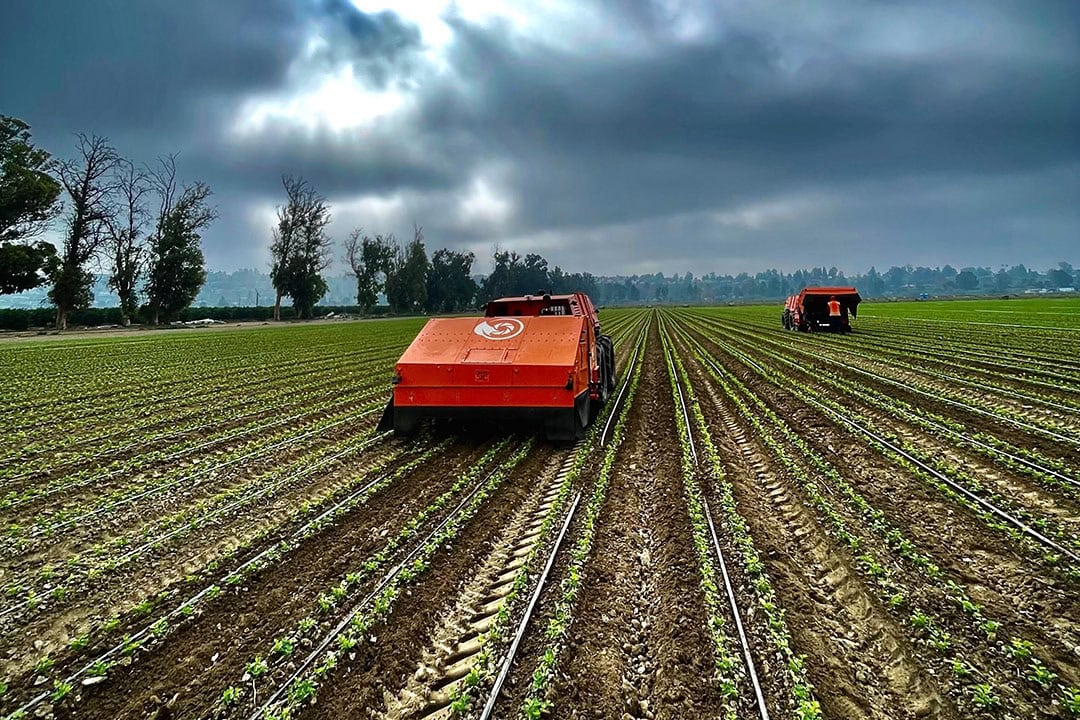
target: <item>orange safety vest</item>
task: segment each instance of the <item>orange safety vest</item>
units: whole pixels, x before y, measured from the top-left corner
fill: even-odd
[[[832,317],[841,316],[841,304],[837,301],[833,300],[828,302],[829,314]]]

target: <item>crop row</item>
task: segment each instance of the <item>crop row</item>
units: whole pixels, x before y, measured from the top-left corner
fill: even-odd
[[[917,333],[906,333],[894,323],[870,322],[866,329],[861,322],[859,336],[866,336],[873,346],[909,352],[915,355],[925,354],[947,364],[952,358],[977,363],[980,367],[1001,370],[1007,375],[1022,375],[1031,374],[1061,380],[1080,382],[1080,365],[1047,352],[1046,348],[1061,344],[1061,338],[1026,338],[1016,343],[1016,332],[983,333],[966,339],[963,332],[954,327],[942,328],[943,334],[921,332]]]
[[[892,611],[900,617],[907,613],[905,626],[912,632],[912,640],[936,651],[955,678],[968,684],[968,698],[977,709],[989,709],[1000,704],[999,691],[988,680],[1022,674],[1029,679],[1036,703],[1059,703],[1067,708],[1080,696],[1076,688],[1056,685],[1057,674],[1050,670],[1046,660],[1038,658],[1033,644],[1021,637],[1005,635],[1001,623],[988,617],[980,606],[972,600],[965,587],[945,572],[867,501],[823,457],[733,374],[710,360],[704,348],[687,336],[699,361],[782,466],[796,479],[827,529],[850,548],[856,568]],[[913,570],[953,607],[954,612],[934,614],[928,606],[917,604],[920,596],[924,603],[932,602],[924,589],[908,581]],[[971,658],[975,653],[1004,662],[1005,666],[993,673],[989,668],[979,668]],[[851,513],[865,525],[849,522],[829,498],[842,497]],[[794,457],[791,451],[798,451],[816,474],[816,478]],[[876,544],[859,532],[862,526],[878,535]],[[875,545],[889,556],[887,561],[875,553]]]
[[[0,406],[0,418],[25,412],[41,412],[43,402],[62,410],[70,404],[77,409],[85,409],[88,403],[99,404],[107,398],[129,396],[133,386],[151,398],[181,397],[187,392],[198,392],[202,384],[224,377],[242,381],[261,371],[269,378],[286,367],[297,367],[329,354],[328,349],[343,347],[350,349],[372,347],[404,347],[414,335],[419,321],[403,321],[394,323],[356,323],[334,327],[278,328],[222,333],[209,333],[106,341],[83,351],[80,344],[61,346],[46,342],[28,352],[26,346],[0,347],[2,378],[11,389]]]
[[[1063,396],[1080,394],[1080,378],[1062,374],[1052,366],[1044,368],[1030,364],[1014,364],[1005,362],[1000,355],[981,353],[979,359],[973,360],[955,348],[934,349],[929,347],[886,341],[880,338],[861,335],[856,338],[845,338],[837,344],[848,352],[864,352],[869,349],[892,362],[900,363],[917,371],[963,382],[971,380],[988,380],[999,388],[1016,386],[1044,400],[1060,400]],[[927,367],[930,362],[948,372],[939,373]],[[916,366],[911,363],[912,358],[921,360]],[[814,345],[824,346],[823,342]]]
[[[8,593],[8,597],[25,592],[24,599],[3,609],[0,614],[5,616],[18,609],[33,609],[70,600],[93,584],[99,581],[168,542],[204,526],[217,524],[227,515],[242,512],[255,503],[269,499],[283,489],[292,489],[301,479],[314,475],[327,466],[362,453],[385,439],[387,434],[378,434],[370,431],[338,443],[329,443],[288,463],[279,465],[243,484],[223,490],[206,499],[184,507],[173,513],[159,516],[147,523],[136,536],[120,535],[105,543],[77,552],[65,559],[61,568],[49,568],[35,576],[17,578]],[[400,447],[395,445],[388,449],[389,456],[400,454]]]
[[[640,369],[640,360],[645,350],[647,323],[640,323],[643,317],[639,314],[632,317],[620,330],[632,326],[640,329],[631,351],[635,357],[630,364],[629,376],[625,370],[621,376],[628,391],[618,408],[614,400],[608,404],[594,421],[570,460],[568,468],[559,486],[555,502],[543,520],[539,538],[512,580],[511,590],[501,602],[492,626],[481,637],[481,650],[472,669],[462,685],[455,689],[450,709],[459,716],[469,711],[481,688],[489,687],[495,679],[495,659],[507,641],[515,606],[525,593],[534,574],[547,538],[553,531],[564,506],[568,502],[574,486],[590,463],[601,428],[617,412],[616,421],[624,423],[631,410],[633,395]],[[535,703],[524,712],[527,718],[536,718],[541,706]],[[616,440],[614,436],[605,454],[614,453],[621,440],[621,434]],[[505,662],[510,663],[513,657],[508,657]]]
[[[381,389],[372,384],[360,384],[354,389],[328,397],[318,394],[308,397],[306,393],[297,393],[298,410],[267,419],[260,417],[254,421],[184,443],[156,448],[133,455],[130,459],[114,461],[104,468],[89,468],[52,477],[45,483],[34,483],[20,490],[12,490],[0,503],[0,507],[11,509],[57,496],[81,504],[80,494],[72,492],[84,487],[92,489],[97,498],[91,510],[139,496],[156,488],[167,488],[171,480],[179,478],[191,480],[256,456],[280,445],[336,419],[355,415],[358,408],[372,409],[381,403],[371,400],[382,395]],[[52,526],[76,517],[89,508],[65,509],[63,504],[49,506],[47,517],[30,521],[34,534],[42,527]],[[10,517],[7,535],[14,537],[24,534],[23,522]],[[115,479],[122,480],[121,486],[109,491],[109,483]],[[20,522],[20,527],[11,526],[11,522]],[[187,465],[183,461],[187,458],[193,458]],[[169,469],[155,472],[161,466]]]
[[[847,380],[839,374],[820,368],[810,369],[781,356],[767,353],[771,357],[804,374],[813,375],[815,379],[871,406],[940,437],[946,438],[977,453],[1014,472],[1031,477],[1050,488],[1075,497],[1080,481],[1069,475],[1074,469],[1059,459],[1049,457],[1035,449],[1015,444],[991,434],[977,430],[973,431],[957,420],[930,411],[863,384]]]
[[[722,605],[712,551],[710,547],[704,495],[696,479],[700,475],[719,499],[724,513],[724,529],[729,540],[737,550],[757,608],[763,615],[768,637],[787,672],[791,695],[790,702],[798,720],[810,720],[820,717],[820,707],[806,674],[804,658],[793,653],[790,633],[776,595],[745,520],[737,508],[731,486],[725,477],[719,455],[684,364],[671,338],[668,323],[664,322],[663,340],[667,351],[668,371],[674,401],[687,414],[675,413],[682,450],[682,464],[685,492],[694,532],[694,543],[698,553],[703,588],[711,614],[710,627],[723,627]],[[722,673],[737,662],[731,653],[718,649],[718,668]],[[695,434],[699,439],[704,457],[704,466],[700,467],[693,439]],[[737,690],[736,682],[720,680],[733,699]]]
[[[941,415],[898,398],[892,394],[881,392],[867,385],[846,380],[841,373],[828,370],[816,363],[823,361],[841,371],[851,371],[851,366],[813,350],[778,344],[760,335],[752,335],[755,350],[805,375],[811,380],[817,380],[850,395],[856,396],[874,406],[934,433],[942,433],[957,441],[1015,471],[1027,474],[1054,488],[1069,492],[1080,486],[1080,482],[1063,474],[1072,471],[1067,464],[1057,459],[1048,457],[1036,450],[1010,443],[991,434],[969,428],[954,418]],[[763,348],[762,343],[780,348],[803,358],[801,362]],[[1029,462],[1015,462],[1017,457]]]
[[[880,375],[859,367],[860,359],[849,355],[843,362],[851,370],[907,393],[966,412],[985,417],[1061,442],[1080,447],[1080,435],[1057,415],[1035,414],[1009,407],[1000,400],[996,402],[968,393],[959,392],[952,388],[928,383],[916,373],[904,373],[899,375],[899,379]],[[724,333],[736,333],[741,331],[723,323]]]
[[[574,608],[585,578],[585,566],[591,554],[601,511],[603,507],[617,455],[625,435],[644,362],[637,362],[629,378],[622,410],[616,420],[612,436],[605,448],[595,483],[586,503],[584,516],[575,541],[570,550],[570,559],[560,581],[552,615],[544,632],[546,643],[539,663],[531,675],[532,683],[519,711],[524,717],[533,720],[550,711],[554,700],[550,688],[561,654],[565,648],[573,619]],[[643,357],[647,344],[647,335],[642,333],[637,350]],[[595,423],[594,428],[600,428],[600,423]]]
[[[252,683],[256,689],[273,682],[273,690],[255,711],[268,718],[290,717],[300,705],[313,699],[317,690],[337,666],[340,658],[347,655],[361,641],[370,642],[369,631],[390,613],[396,600],[406,587],[417,581],[441,549],[449,545],[532,450],[534,442],[530,438],[485,476],[479,464],[460,477],[453,487],[416,515],[382,550],[322,593],[313,614],[300,621],[293,632],[277,637],[264,654],[255,656],[245,669],[243,684]],[[389,563],[392,558],[398,561],[367,594],[353,605],[342,617],[331,612],[339,603],[344,603],[350,591]],[[460,494],[464,496],[435,528],[402,554],[400,550],[420,537],[420,530],[426,522],[457,499]],[[299,664],[290,659],[299,639],[310,639],[313,644],[321,637],[312,652]],[[223,689],[221,703],[230,707],[244,695],[230,692],[240,686]]]
[[[386,365],[391,355],[383,348],[377,353],[361,357],[348,357],[331,362],[315,361],[292,373],[237,383],[234,378],[225,378],[189,398],[167,398],[160,403],[140,390],[132,390],[125,398],[125,407],[96,407],[79,421],[43,423],[22,418],[20,427],[7,429],[4,441],[13,451],[1,460],[8,476],[27,471],[22,465],[43,454],[48,454],[46,470],[61,460],[80,460],[88,454],[86,446],[92,446],[93,454],[117,453],[139,448],[151,443],[162,443],[187,434],[197,434],[224,422],[286,404],[290,393],[332,392],[354,375],[370,378],[372,369]]]

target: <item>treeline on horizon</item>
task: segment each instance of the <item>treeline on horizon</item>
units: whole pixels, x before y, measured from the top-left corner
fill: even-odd
[[[7,326],[43,325],[41,304],[49,303],[53,326],[62,331],[71,317],[81,324],[112,315],[90,313],[99,295],[95,287],[102,275],[118,306],[117,324],[187,318],[191,306],[203,304],[206,291],[229,304],[243,294],[210,285],[201,246],[201,233],[217,218],[217,210],[208,203],[213,192],[204,182],[179,182],[175,155],[159,157],[153,165],[140,165],[120,155],[104,137],[78,135],[74,156],[60,161],[32,144],[27,123],[0,114],[0,296],[43,290],[29,317],[6,312]],[[328,304],[367,316],[384,300],[392,314],[449,313],[474,309],[496,297],[534,293],[584,291],[599,305],[634,303],[711,303],[727,301],[777,299],[809,285],[856,285],[867,297],[933,294],[979,294],[1075,287],[1080,281],[1066,261],[1042,274],[1020,265],[1007,269],[904,266],[847,277],[835,267],[783,273],[774,269],[751,274],[594,276],[585,272],[567,273],[541,256],[498,249],[493,254],[493,271],[485,276],[473,275],[474,253],[441,248],[429,256],[422,228],[415,227],[411,241],[399,242],[394,235],[351,230],[340,247],[327,232],[332,218],[330,202],[304,178],[282,175],[284,202],[277,206],[276,223],[269,229],[271,318],[280,319],[283,306],[296,318],[309,318]],[[351,273],[352,297],[330,297],[326,272],[338,251]],[[62,246],[33,239],[62,221]],[[244,317],[260,318],[264,314],[256,308]],[[219,316],[238,320],[237,312],[221,312]]]

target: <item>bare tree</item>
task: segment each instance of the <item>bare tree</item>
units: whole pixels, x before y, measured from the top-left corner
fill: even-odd
[[[273,230],[271,279],[276,292],[273,319],[280,320],[280,305],[283,295],[292,298],[297,317],[310,317],[314,306],[329,288],[320,273],[331,263],[331,242],[325,231],[331,219],[328,202],[306,180],[283,175],[282,183],[287,195],[286,203],[277,209],[278,224]]]
[[[109,254],[112,264],[109,286],[118,294],[120,302],[121,323],[127,327],[138,306],[136,291],[137,282],[146,262],[148,250],[142,234],[148,219],[148,212],[143,199],[151,190],[147,173],[136,169],[130,161],[119,160],[116,171],[116,190],[118,210],[115,215],[107,219]]]
[[[49,295],[57,310],[56,325],[59,330],[66,329],[68,315],[74,310],[89,305],[92,299],[93,274],[85,267],[93,259],[97,258],[108,238],[108,221],[114,214],[115,169],[119,160],[115,150],[104,137],[78,135],[77,157],[58,163],[57,170],[60,181],[71,200],[66,232],[53,287]]]

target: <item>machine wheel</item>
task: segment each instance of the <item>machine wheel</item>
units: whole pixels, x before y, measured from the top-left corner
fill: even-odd
[[[584,435],[584,429],[589,418],[590,405],[593,404],[586,394],[585,403],[580,403],[580,407],[569,408],[545,420],[545,435],[549,441],[561,443],[574,443]]]
[[[605,399],[616,388],[615,365],[615,358],[614,345],[612,339],[606,335],[600,335],[600,346],[603,350],[601,358],[602,383],[604,387],[602,391],[602,395]]]
[[[415,435],[419,427],[421,417],[412,411],[406,410],[399,408],[394,408],[394,415],[393,424],[395,436],[404,437]]]

